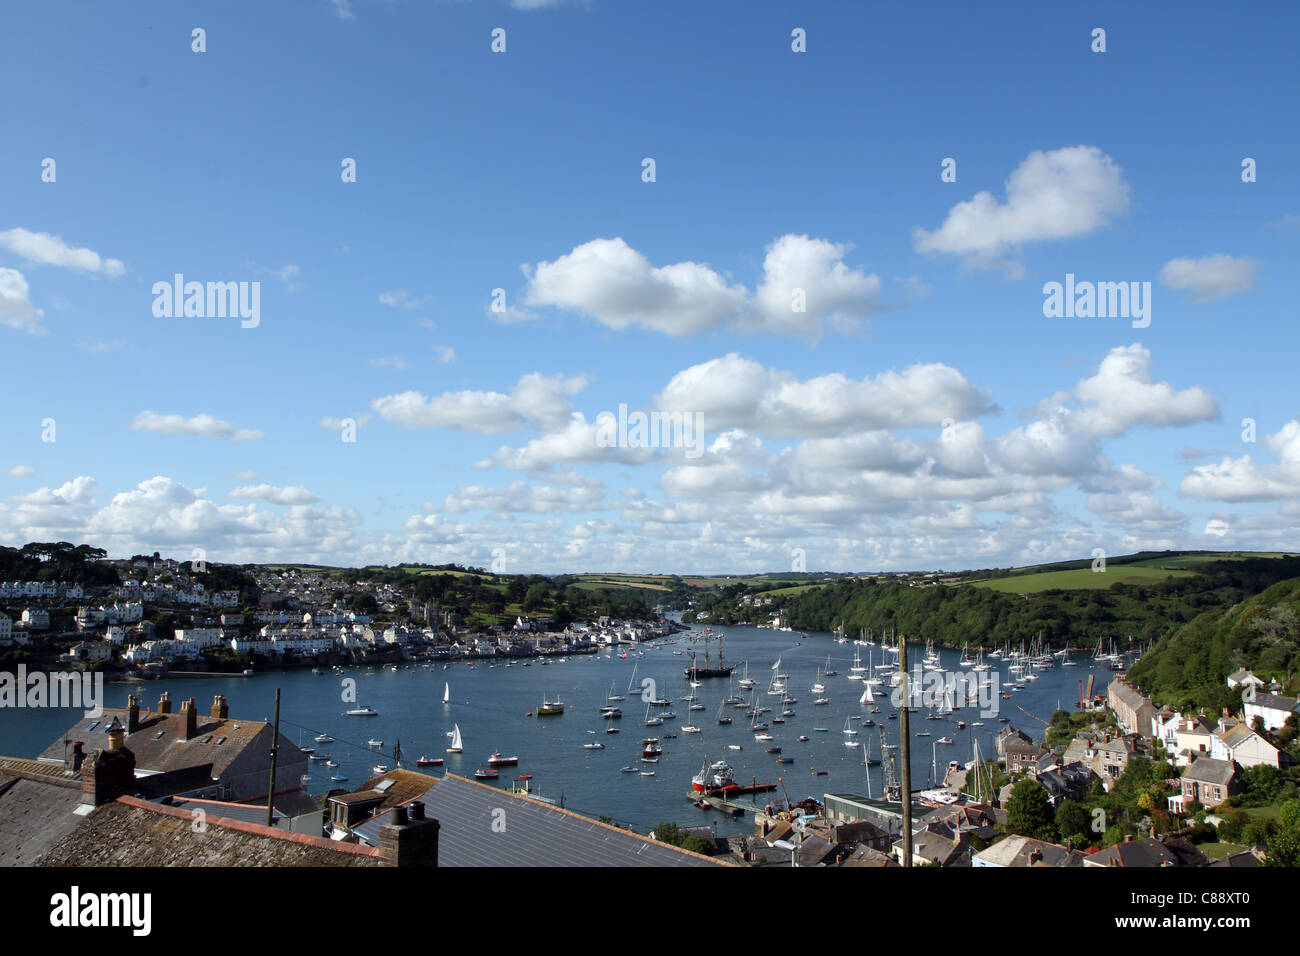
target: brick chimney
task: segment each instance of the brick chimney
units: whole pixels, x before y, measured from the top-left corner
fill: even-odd
[[[222,720],[228,719],[229,711],[227,699],[221,695],[215,695],[210,714],[211,717]]]
[[[438,846],[439,822],[426,818],[423,803],[416,801],[407,806],[396,807],[392,812],[392,822],[381,827],[379,837],[379,849],[386,865],[396,867],[436,867]]]
[[[85,760],[83,745],[82,741],[76,741],[73,746],[72,763],[72,769],[74,773],[79,772]]]
[[[82,802],[97,807],[101,806],[131,792],[134,788],[135,756],[124,744],[125,730],[115,717],[108,731],[108,749],[97,752],[93,760],[87,760],[82,766],[83,790]]]
[[[1028,861],[1031,865],[1042,860],[1043,856],[1040,848],[1035,847],[1031,851],[1028,857]]]
[[[197,729],[197,717],[195,699],[191,698],[182,702],[180,713],[184,720],[184,739],[188,741],[195,737]]]
[[[159,714],[172,714],[172,708],[168,690],[161,693],[158,705],[158,710]]]
[[[127,705],[127,721],[126,730],[128,734],[134,733],[139,727],[139,701],[138,697],[134,695],[129,695]]]

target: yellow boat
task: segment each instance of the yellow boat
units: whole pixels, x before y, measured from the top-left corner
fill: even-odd
[[[538,717],[563,714],[565,710],[565,706],[563,702],[558,700],[553,702],[544,699],[537,709],[536,713]]]

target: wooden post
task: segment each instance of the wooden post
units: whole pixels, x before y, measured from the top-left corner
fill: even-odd
[[[276,687],[275,710],[270,756],[270,775],[268,788],[267,827],[274,826],[274,800],[278,754],[278,730],[280,714],[280,688]]]
[[[904,861],[903,866],[912,867],[912,831],[910,773],[910,737],[909,708],[911,701],[911,694],[908,675],[906,637],[900,634],[899,643],[900,687],[901,693],[900,724],[901,793]]]

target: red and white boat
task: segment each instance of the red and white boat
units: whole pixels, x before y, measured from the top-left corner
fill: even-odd
[[[505,757],[499,751],[491,755],[487,762],[490,767],[516,766],[518,763],[518,756]]]
[[[702,792],[729,788],[735,786],[732,768],[724,761],[719,761],[709,764],[706,757],[705,763],[701,770],[692,780],[693,791]]]

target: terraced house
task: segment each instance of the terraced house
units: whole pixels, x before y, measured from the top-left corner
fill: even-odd
[[[134,755],[137,776],[208,767],[204,781],[183,792],[191,796],[240,802],[266,799],[269,776],[272,726],[264,721],[230,720],[226,698],[217,695],[208,714],[200,716],[192,698],[182,703],[179,713],[173,713],[170,697],[165,691],[158,702],[158,713],[141,712],[138,699],[131,695],[126,708],[105,708],[101,717],[80,719],[37,758],[42,762],[63,765],[78,771],[86,756],[103,748],[108,733],[115,723],[124,728],[126,745]],[[302,797],[301,781],[308,771],[307,756],[282,734],[278,738],[276,785],[277,803]]]
[[[1114,713],[1119,724],[1126,734],[1138,734],[1149,736],[1158,711],[1153,702],[1121,676],[1111,681],[1108,687],[1108,704]]]

